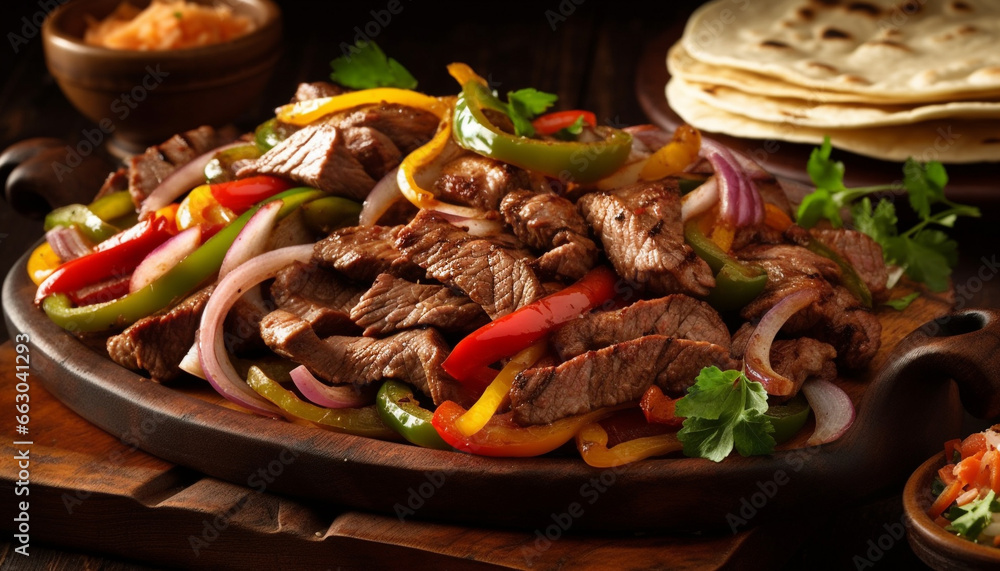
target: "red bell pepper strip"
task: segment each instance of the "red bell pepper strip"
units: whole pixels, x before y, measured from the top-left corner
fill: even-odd
[[[463,407],[452,401],[445,401],[438,406],[432,418],[432,424],[444,441],[456,449],[479,455],[498,457],[527,457],[541,455],[556,449],[572,439],[583,426],[598,421],[614,412],[618,408],[604,408],[581,415],[561,419],[548,424],[523,427],[515,423],[510,414],[494,415],[483,428],[471,436],[464,435],[455,423],[466,411]]]
[[[174,234],[175,228],[166,217],[155,216],[109,238],[97,246],[92,253],[69,261],[61,265],[40,284],[36,293],[35,303],[39,304],[47,297],[55,293],[69,293],[112,277],[128,274],[141,262],[144,257]]]
[[[296,186],[291,182],[282,178],[266,175],[259,175],[210,185],[211,194],[220,205],[237,213],[241,213],[263,200]]]
[[[660,387],[656,385],[651,385],[643,395],[640,401],[640,407],[648,423],[663,424],[678,429],[683,425],[684,418],[676,416],[676,401],[678,400],[665,395]]]
[[[551,331],[591,310],[600,304],[613,298],[615,294],[614,288],[617,278],[616,274],[607,267],[601,266],[593,269],[573,285],[535,301],[489,323],[462,339],[441,364],[445,371],[460,381],[466,381],[478,371],[503,357],[511,356],[540,340]]]
[[[578,119],[582,117],[584,122],[592,127],[596,125],[596,116],[593,112],[581,110],[567,110],[549,113],[541,116],[533,120],[532,125],[538,135],[551,135],[556,133],[562,129],[572,126]]]

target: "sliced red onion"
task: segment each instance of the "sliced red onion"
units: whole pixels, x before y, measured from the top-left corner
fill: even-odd
[[[759,190],[730,150],[722,145],[708,138],[703,138],[701,153],[710,162],[719,179],[720,201],[720,218],[737,228],[762,222],[764,218],[764,205]]]
[[[768,394],[779,396],[789,396],[794,389],[794,382],[773,370],[770,361],[770,354],[773,341],[782,327],[794,314],[818,300],[819,296],[818,292],[810,287],[795,292],[785,297],[764,314],[751,335],[744,354],[744,371],[749,380],[761,382]]]
[[[275,276],[278,271],[290,264],[297,262],[306,263],[312,258],[314,248],[311,243],[266,252],[231,270],[216,286],[204,309],[199,327],[198,348],[202,370],[210,384],[224,397],[252,411],[266,416],[277,417],[283,415],[278,408],[251,389],[234,368],[225,347],[223,325],[226,315],[236,301],[244,292],[265,280]]]
[[[204,380],[206,377],[204,372],[201,367],[198,348],[197,335],[196,331],[195,342],[187,352],[178,365],[179,369]]]
[[[235,239],[224,257],[219,270],[219,279],[223,278],[233,269],[264,252],[269,237],[274,227],[278,213],[283,203],[279,200],[274,200],[263,205],[251,217]]]
[[[201,226],[193,226],[169,238],[150,252],[135,269],[131,277],[129,285],[129,292],[132,293],[143,288],[164,274],[197,248],[201,243]]]
[[[855,409],[852,401],[845,391],[835,384],[826,380],[813,378],[806,381],[803,385],[801,391],[805,396],[815,417],[815,430],[807,441],[807,445],[816,445],[831,442],[842,436],[853,423],[855,416]]]
[[[717,176],[713,175],[695,189],[682,197],[681,202],[681,219],[684,222],[709,210],[718,201],[719,193]]]
[[[50,246],[55,254],[64,262],[84,256],[91,253],[94,245],[80,231],[76,226],[58,226],[46,232],[45,237]]]
[[[365,200],[359,218],[358,226],[373,226],[389,208],[397,201],[403,197],[398,186],[397,177],[398,167],[388,172],[372,189]]]
[[[204,168],[213,159],[216,153],[236,146],[245,145],[245,142],[234,142],[211,150],[195,158],[171,172],[160,183],[147,197],[142,203],[139,210],[139,219],[143,220],[148,214],[168,205],[184,193],[205,182]]]
[[[350,384],[337,386],[327,385],[315,377],[303,364],[291,370],[290,375],[293,382],[305,398],[317,405],[329,408],[350,408],[363,406],[370,403],[371,398],[365,395],[355,386]]]

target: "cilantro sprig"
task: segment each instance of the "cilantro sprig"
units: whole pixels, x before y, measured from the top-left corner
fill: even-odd
[[[536,132],[532,124],[532,119],[542,114],[558,100],[558,95],[537,90],[533,88],[524,88],[514,91],[508,92],[507,96],[506,111],[514,126],[516,136],[533,137]]]
[[[945,197],[944,189],[948,182],[945,166],[936,161],[922,163],[910,158],[903,164],[903,178],[901,183],[849,188],[843,182],[845,167],[842,162],[830,160],[832,146],[828,136],[821,146],[813,150],[807,165],[807,171],[816,189],[804,198],[797,211],[797,223],[804,228],[814,227],[820,220],[828,220],[836,229],[845,225],[841,213],[845,208],[850,210],[855,229],[868,235],[881,245],[886,263],[899,268],[914,281],[923,283],[933,291],[944,291],[948,286],[948,279],[958,259],[957,244],[940,228],[952,228],[960,216],[977,217],[981,214],[977,207],[958,204]],[[904,232],[899,230],[895,203],[885,195],[891,196],[905,190],[910,207],[919,220]],[[882,194],[873,206],[871,198]]]
[[[677,437],[682,442],[684,454],[690,457],[700,457],[720,462],[734,450],[744,456],[772,453],[775,445],[772,423],[763,415],[768,410],[767,395],[761,383],[749,380],[740,370],[723,370],[713,366],[703,368],[686,395],[676,402],[676,415],[685,419]]]
[[[402,64],[386,55],[375,42],[357,41],[354,45],[342,44],[343,55],[329,62],[332,69],[330,77],[334,82],[352,89],[365,89],[383,87],[395,87],[405,89],[415,89],[418,83],[414,77]]]

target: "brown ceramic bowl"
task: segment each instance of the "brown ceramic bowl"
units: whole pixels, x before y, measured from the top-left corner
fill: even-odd
[[[927,514],[927,510],[935,500],[931,492],[931,485],[939,469],[946,464],[943,451],[923,463],[911,476],[906,483],[903,494],[903,503],[908,540],[915,554],[927,565],[939,571],[953,571],[964,570],[971,571],[1000,569],[1000,548],[987,545],[978,544],[952,534],[936,524]]]
[[[248,16],[256,23],[256,28],[248,34],[225,43],[196,48],[154,51],[119,50],[85,44],[82,39],[88,16],[101,19],[112,12],[123,0],[73,0],[51,12],[42,27],[43,43],[47,67],[70,102],[97,126],[84,134],[93,144],[97,138],[108,141],[128,152],[135,152],[184,130],[204,125],[221,126],[231,122],[252,105],[265,87],[280,57],[282,29],[280,9],[270,0],[216,0],[232,7],[235,12]],[[147,6],[150,0],[129,0],[139,7]]]

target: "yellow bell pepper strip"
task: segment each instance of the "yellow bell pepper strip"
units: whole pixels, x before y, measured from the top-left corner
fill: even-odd
[[[683,172],[686,168],[698,160],[701,143],[701,136],[699,131],[688,125],[681,125],[674,132],[671,141],[652,154],[647,160],[639,176],[643,181],[656,180]]]
[[[455,140],[461,147],[485,156],[568,182],[583,184],[593,183],[613,173],[625,164],[631,150],[632,136],[624,131],[607,127],[597,127],[594,132],[603,139],[593,142],[546,140],[518,136],[504,131],[489,120],[483,109],[503,110],[502,104],[482,82],[473,79],[462,83],[462,92],[456,101],[452,129]]]
[[[457,419],[456,426],[465,437],[471,436],[482,429],[494,415],[504,399],[508,394],[517,374],[530,367],[544,355],[547,349],[547,342],[542,341],[535,344],[517,353],[504,367],[494,380],[485,390],[478,400],[471,406],[467,412]]]
[[[598,468],[609,468],[623,465],[647,458],[658,456],[682,450],[684,446],[677,437],[676,432],[669,432],[662,434],[637,438],[620,443],[608,449],[608,434],[598,421],[585,425],[575,436],[576,444],[582,458],[588,465]]]
[[[577,282],[563,289],[524,306],[483,326],[461,340],[442,363],[442,367],[452,376],[462,382],[468,382],[476,372],[502,358],[511,356],[539,341],[556,328],[613,298],[615,294],[614,287],[619,277],[606,266],[597,266]]]
[[[276,119],[282,122],[300,126],[307,125],[329,114],[344,111],[365,105],[384,103],[401,105],[426,110],[441,118],[450,111],[451,105],[449,99],[431,96],[407,89],[393,88],[374,88],[345,93],[338,95],[293,103],[279,107],[276,111]]]
[[[733,310],[741,308],[758,296],[767,284],[767,273],[762,268],[745,264],[732,257],[705,235],[698,219],[693,219],[684,224],[684,233],[686,242],[709,266],[715,273],[716,285],[706,299],[712,306],[721,311]]]
[[[115,300],[81,307],[73,307],[69,297],[64,294],[48,295],[41,303],[43,309],[53,322],[67,330],[84,332],[103,331],[128,325],[139,319],[169,306],[193,291],[217,272],[226,253],[240,231],[250,218],[264,203],[276,200],[284,201],[277,217],[283,218],[302,204],[323,195],[322,191],[308,188],[296,188],[277,195],[255,206],[217,233],[173,268],[145,287]]]
[[[457,420],[466,413],[465,409],[453,401],[445,401],[438,406],[432,419],[432,423],[444,441],[456,449],[478,455],[498,457],[528,457],[541,455],[556,449],[572,439],[582,426],[595,422],[615,412],[616,408],[604,408],[581,415],[564,418],[548,424],[531,426],[520,426],[513,421],[510,414],[494,415],[483,429],[470,436],[465,436],[456,426]]]
[[[112,222],[137,213],[130,194],[126,189],[121,191],[113,192],[92,202],[88,207],[91,212],[106,222]]]
[[[62,262],[58,255],[54,252],[48,242],[44,242],[33,250],[27,262],[27,271],[30,278],[35,285],[40,285]]]
[[[376,409],[382,421],[408,441],[418,446],[435,449],[451,450],[450,446],[442,440],[431,422],[433,412],[420,406],[414,396],[412,389],[404,383],[398,381],[390,380],[383,383],[376,396]]]
[[[399,440],[399,435],[383,423],[374,405],[356,408],[331,409],[317,406],[302,400],[265,374],[261,369],[255,365],[250,367],[247,380],[248,385],[256,392],[295,419],[305,420],[317,426],[339,432],[385,440]]]

